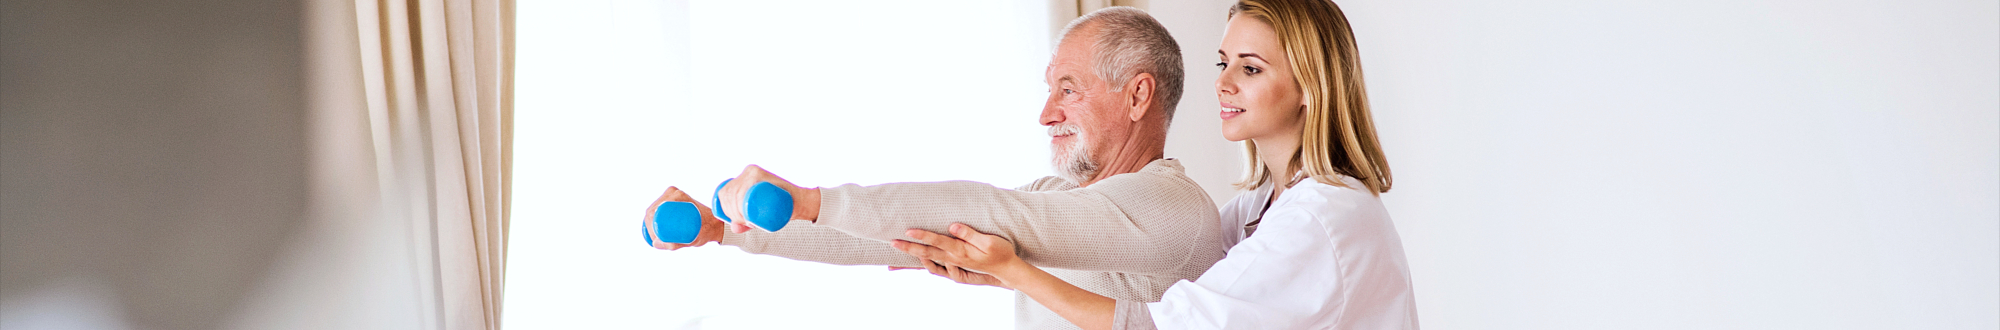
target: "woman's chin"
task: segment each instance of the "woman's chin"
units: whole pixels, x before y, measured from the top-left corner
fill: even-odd
[[[1221,134],[1224,139],[1231,142],[1241,142],[1248,139],[1248,137],[1241,133],[1240,130],[1225,126],[1222,130]]]

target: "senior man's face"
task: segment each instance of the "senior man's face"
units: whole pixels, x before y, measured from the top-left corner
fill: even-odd
[[[1098,165],[1103,161],[1099,154],[1121,142],[1130,134],[1129,127],[1122,119],[1124,111],[1117,107],[1118,93],[1096,75],[1090,42],[1095,37],[1087,31],[1069,37],[1060,45],[1047,70],[1045,79],[1050,88],[1050,93],[1040,118],[1042,124],[1049,127],[1054,163],[1058,175],[1080,185],[1098,175]]]

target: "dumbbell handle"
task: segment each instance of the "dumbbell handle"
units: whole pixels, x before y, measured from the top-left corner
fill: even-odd
[[[780,230],[789,223],[795,204],[790,193],[769,182],[760,182],[752,187],[745,195],[746,205],[745,212],[751,226],[770,232]],[[699,234],[702,225],[700,212],[692,202],[664,202],[656,208],[654,216],[654,226],[658,232],[660,242],[687,244],[693,242]],[[725,213],[719,198],[721,188],[727,185],[730,180],[725,180],[717,189],[716,197],[713,202],[716,216],[725,221],[733,221]],[[646,232],[641,228],[648,245],[653,243],[652,233]]]

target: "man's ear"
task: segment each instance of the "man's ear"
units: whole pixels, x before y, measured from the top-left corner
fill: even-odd
[[[1156,100],[1153,99],[1156,87],[1154,76],[1149,73],[1140,73],[1128,81],[1124,89],[1128,92],[1128,117],[1134,122],[1143,119]]]

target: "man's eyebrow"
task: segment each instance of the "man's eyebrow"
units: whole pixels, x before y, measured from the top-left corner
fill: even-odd
[[[1077,83],[1077,80],[1071,75],[1064,75],[1057,80],[1058,83],[1064,82]]]

